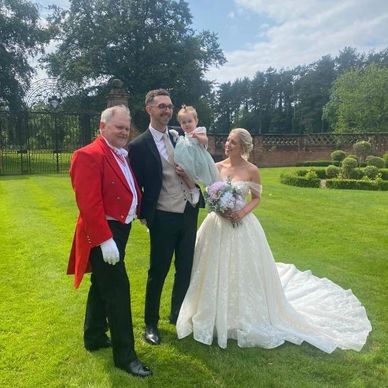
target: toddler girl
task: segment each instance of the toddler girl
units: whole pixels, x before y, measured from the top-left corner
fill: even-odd
[[[180,136],[174,151],[174,159],[176,164],[180,165],[193,180],[198,183],[202,183],[207,186],[219,180],[218,170],[211,156],[207,150],[208,140],[205,127],[197,127],[198,121],[197,111],[191,106],[187,106],[183,105],[177,116],[178,121],[186,136]]]

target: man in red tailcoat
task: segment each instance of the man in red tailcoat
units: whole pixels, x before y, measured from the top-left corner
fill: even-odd
[[[72,158],[70,170],[71,180],[80,214],[77,223],[67,273],[75,275],[75,287],[78,288],[85,272],[91,271],[91,282],[87,302],[84,329],[84,345],[87,350],[92,351],[112,346],[114,363],[119,368],[135,376],[145,377],[152,374],[151,370],[140,361],[135,353],[130,300],[130,287],[124,261],[126,247],[132,223],[140,206],[141,193],[127,158],[127,151],[123,148],[128,144],[131,117],[128,108],[124,106],[113,106],[102,112],[100,123],[100,136],[92,143],[76,151]],[[106,335],[109,326],[111,339]]]

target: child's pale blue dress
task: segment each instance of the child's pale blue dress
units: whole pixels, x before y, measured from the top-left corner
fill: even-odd
[[[182,167],[185,171],[192,179],[194,181],[198,183],[202,183],[207,186],[219,180],[218,170],[210,154],[206,149],[204,145],[200,144],[198,140],[191,137],[188,133],[184,136],[180,136],[176,144],[174,152],[174,157],[175,163]],[[206,134],[206,127],[198,127],[192,132]]]

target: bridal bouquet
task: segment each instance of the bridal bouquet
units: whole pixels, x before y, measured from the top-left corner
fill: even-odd
[[[231,183],[230,178],[225,181],[219,181],[212,184],[206,187],[206,191],[204,193],[205,198],[209,212],[219,212],[223,213],[236,210],[240,208],[244,205],[244,201],[241,192],[235,187]],[[234,223],[233,226],[237,226]]]

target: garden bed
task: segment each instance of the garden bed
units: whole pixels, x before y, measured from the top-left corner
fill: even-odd
[[[294,186],[303,187],[323,188],[334,189],[344,189],[361,190],[388,191],[388,169],[380,169],[376,178],[372,179],[364,175],[365,168],[356,168],[353,174],[359,179],[331,177],[327,176],[327,169],[323,168],[313,168],[299,169],[301,168],[281,174],[280,179],[281,183]]]

